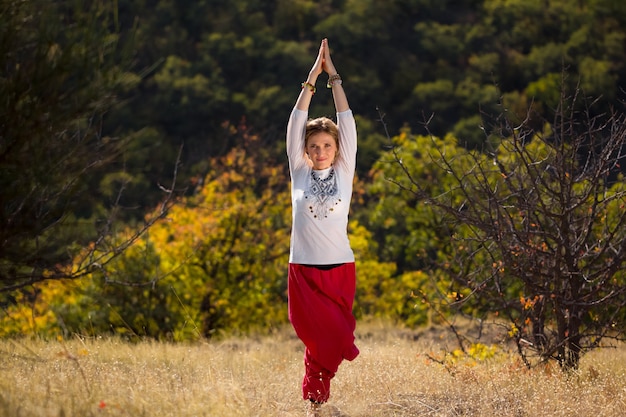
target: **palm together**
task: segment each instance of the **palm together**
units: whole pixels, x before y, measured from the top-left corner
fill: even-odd
[[[317,78],[324,70],[328,75],[333,75],[337,73],[334,65],[331,58],[330,53],[330,49],[328,43],[328,39],[324,38],[321,43],[317,58],[309,74]]]

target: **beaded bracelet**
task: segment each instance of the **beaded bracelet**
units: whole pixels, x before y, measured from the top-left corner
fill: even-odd
[[[342,81],[341,77],[338,73],[333,75],[332,75],[328,78],[327,87],[327,88],[331,88],[332,86],[336,84],[338,85],[342,85]]]
[[[306,88],[305,87],[309,89],[309,92],[310,90],[312,94],[315,94],[316,90],[316,87],[312,84],[308,82],[303,82],[301,85],[302,89]]]

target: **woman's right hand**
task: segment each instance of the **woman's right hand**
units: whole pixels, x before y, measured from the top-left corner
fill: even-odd
[[[327,42],[325,38],[321,43],[316,60],[311,69],[309,73],[309,77],[308,81],[314,84],[318,76],[322,73],[324,68],[324,64],[325,50]]]

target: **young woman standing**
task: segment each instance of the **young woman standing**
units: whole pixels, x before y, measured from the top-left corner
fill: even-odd
[[[357,136],[355,121],[342,85],[342,81],[331,59],[328,39],[323,39],[317,57],[302,88],[288,122],[286,143],[291,179],[292,213],[292,226],[288,281],[289,317],[297,335],[305,345],[304,361],[305,373],[302,385],[303,398],[310,402],[310,415],[318,415],[319,407],[329,399],[330,383],[342,361],[355,359],[360,352],[354,343],[355,318],[352,313],[356,282],[354,256],[347,234],[348,219],[356,164]],[[332,90],[336,113],[337,123],[325,117],[308,119],[308,111],[312,98],[316,91],[316,81],[323,71],[328,74],[327,86]]]

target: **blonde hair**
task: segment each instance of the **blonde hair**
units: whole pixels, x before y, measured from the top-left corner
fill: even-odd
[[[338,128],[336,124],[330,119],[326,117],[321,117],[309,120],[306,125],[305,138],[305,149],[308,144],[309,138],[315,134],[322,132],[330,134],[334,138],[338,151],[339,149],[339,137]]]

